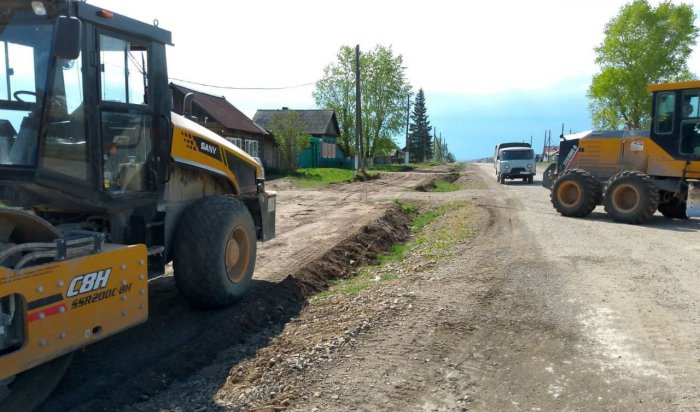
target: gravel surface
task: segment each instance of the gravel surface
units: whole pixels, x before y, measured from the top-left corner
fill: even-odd
[[[327,286],[328,277],[344,277],[358,269],[354,257],[342,264],[343,250],[356,250],[361,239],[347,236],[309,260],[290,260],[298,277],[287,278],[281,269],[269,269],[270,289],[258,288],[252,299],[260,299],[263,319],[247,325],[237,318],[231,322],[248,332],[234,343],[218,344],[215,338],[204,341],[215,347],[203,361],[189,365],[185,373],[166,377],[166,383],[140,397],[129,391],[121,394],[124,400],[99,403],[101,409],[199,411],[278,410],[320,411],[333,410],[622,410],[700,410],[700,318],[698,310],[700,247],[697,239],[700,220],[669,220],[658,214],[645,226],[622,225],[608,220],[600,207],[585,219],[561,218],[550,204],[548,191],[538,185],[518,183],[497,184],[491,164],[468,165],[458,179],[467,189],[448,193],[422,193],[385,181],[342,188],[333,199],[316,200],[325,204],[345,200],[360,213],[366,205],[382,206],[379,220],[370,212],[363,212],[354,220],[374,222],[382,241],[363,240],[380,250],[409,232],[387,228],[407,224],[394,212],[385,212],[392,198],[417,201],[426,208],[459,203],[414,237],[404,259],[377,269],[374,285],[348,294],[338,293],[339,284],[315,298],[314,292]],[[277,311],[269,309],[280,295],[274,280],[296,284],[297,294],[282,295],[286,300]],[[316,192],[289,190],[283,198],[299,200]],[[227,336],[236,332],[222,324]],[[322,266],[330,259],[339,265]]]

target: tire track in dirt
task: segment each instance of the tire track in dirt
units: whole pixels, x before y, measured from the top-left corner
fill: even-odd
[[[455,251],[455,260],[412,275],[405,289],[415,293],[411,309],[372,330],[371,336],[356,346],[348,359],[339,361],[315,373],[316,378],[308,393],[317,391],[322,395],[294,404],[294,410],[322,409],[453,410],[590,410],[652,410],[667,404],[671,398],[657,378],[633,380],[613,369],[600,369],[601,358],[578,319],[585,307],[573,298],[581,296],[569,288],[571,272],[567,266],[546,259],[536,236],[522,221],[524,206],[515,191],[487,191],[463,194],[481,206],[483,224],[478,238]]]
[[[521,214],[530,231],[536,235],[535,243],[543,244],[544,257],[552,263],[553,273],[559,281],[561,297],[569,299],[568,304],[549,297],[550,305],[579,320],[579,333],[582,337],[577,356],[569,361],[582,367],[608,385],[609,389],[625,395],[615,399],[606,395],[594,396],[591,390],[594,386],[587,388],[595,410],[606,407],[649,410],[668,409],[695,410],[697,406],[699,357],[692,356],[693,348],[698,348],[697,317],[693,305],[697,305],[697,279],[688,279],[678,261],[687,260],[687,255],[678,254],[672,270],[661,271],[668,256],[663,250],[673,250],[686,243],[679,239],[688,228],[698,226],[691,221],[682,222],[665,219],[657,214],[647,226],[617,225],[597,210],[584,219],[562,218],[552,211],[548,197],[531,194],[524,189],[517,197],[538,206]],[[570,379],[558,383],[558,394],[565,400],[567,386],[580,385],[583,379]],[[581,373],[580,369],[565,366],[573,373]],[[588,353],[588,360],[579,359]]]
[[[145,401],[212,362],[221,351],[236,348],[229,356],[229,364],[236,364],[267,344],[290,318],[298,314],[305,304],[305,296],[324,287],[330,277],[342,276],[346,266],[359,264],[378,250],[388,247],[396,240],[386,236],[387,231],[407,229],[390,216],[388,223],[372,223],[391,208],[388,202],[370,203],[338,202],[339,194],[365,191],[351,184],[334,188],[329,192],[293,193],[287,198],[285,192],[279,193],[278,212],[284,221],[279,226],[279,237],[259,246],[260,257],[250,290],[238,304],[222,311],[195,311],[177,294],[171,273],[151,281],[149,291],[149,320],[143,324],[91,346],[76,354],[73,364],[60,386],[39,410],[46,411],[73,410],[77,411],[112,410],[141,401]],[[419,183],[432,176],[424,174],[399,180]],[[325,204],[337,205],[331,210],[323,210]],[[387,194],[386,199],[393,199],[397,194]]]

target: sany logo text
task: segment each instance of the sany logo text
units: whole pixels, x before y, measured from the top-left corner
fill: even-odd
[[[97,290],[106,287],[108,282],[111,271],[111,268],[102,270],[82,275],[76,276],[71,280],[67,293],[67,297],[72,297]]]
[[[213,155],[216,155],[217,149],[217,147],[211,144],[209,144],[205,142],[201,142],[200,144],[200,148],[203,152],[204,151]]]

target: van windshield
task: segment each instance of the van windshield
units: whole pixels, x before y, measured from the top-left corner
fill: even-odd
[[[533,158],[533,150],[510,150],[508,151],[503,151],[501,154],[501,160],[527,160]]]

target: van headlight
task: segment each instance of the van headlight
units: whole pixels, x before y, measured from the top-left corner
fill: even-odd
[[[510,169],[510,165],[509,164],[505,164],[504,167],[506,170],[509,169]]]
[[[532,164],[527,164],[527,168],[530,169],[532,168]]]

